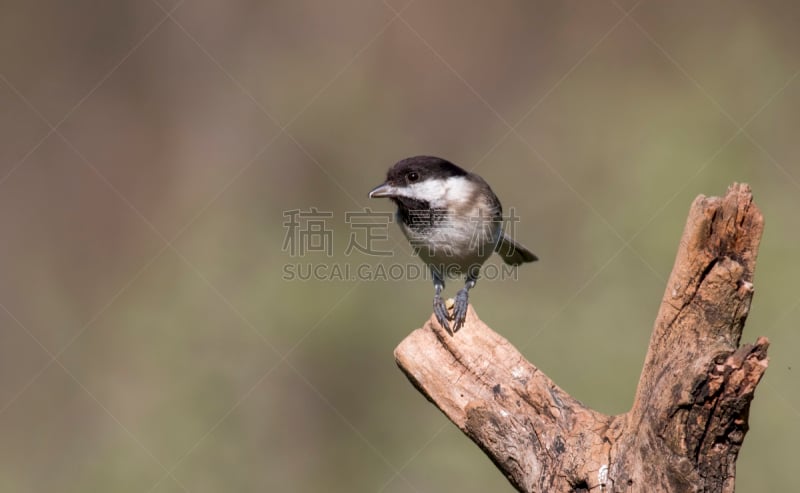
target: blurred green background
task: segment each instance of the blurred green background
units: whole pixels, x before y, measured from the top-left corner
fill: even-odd
[[[749,431],[738,462],[738,492],[789,491],[796,483],[800,421],[799,250],[800,165],[796,154],[800,112],[800,9],[796,2],[582,1],[565,2],[420,0],[270,1],[81,0],[76,2],[4,2],[0,19],[0,214],[3,237],[0,255],[0,492],[215,492],[220,491],[357,492],[513,491],[486,457],[413,388],[395,366],[391,350],[429,317],[432,291],[429,281],[285,281],[285,264],[384,265],[415,262],[395,224],[388,229],[394,258],[344,254],[352,228],[343,219],[348,210],[392,211],[390,203],[365,198],[396,160],[414,154],[437,154],[480,173],[520,218],[516,237],[540,256],[541,262],[521,268],[518,281],[481,281],[471,297],[480,316],[565,389],[600,412],[621,413],[629,409],[656,313],[690,203],[698,194],[721,195],[733,181],[748,182],[767,220],[755,279],[756,293],[743,341],[770,337],[770,366],[752,404]],[[333,258],[314,251],[300,258],[285,251],[284,210],[329,210]]]

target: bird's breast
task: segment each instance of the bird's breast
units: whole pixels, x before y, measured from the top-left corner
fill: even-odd
[[[417,254],[426,263],[449,275],[463,275],[472,267],[482,265],[492,253],[501,233],[502,226],[496,218],[492,217],[479,207],[471,207],[464,209],[433,209],[419,213],[418,217],[410,219],[398,213],[398,223]]]

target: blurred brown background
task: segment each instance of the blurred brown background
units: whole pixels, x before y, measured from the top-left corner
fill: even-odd
[[[363,264],[415,263],[395,224],[389,227],[393,259],[344,253],[350,231],[343,214],[367,206],[390,212],[391,204],[365,198],[395,160],[414,154],[438,154],[482,174],[521,219],[516,236],[543,259],[520,270],[518,281],[481,281],[472,296],[479,314],[568,392],[599,410],[617,414],[629,408],[656,312],[690,203],[697,194],[721,195],[732,181],[749,182],[767,221],[755,282],[757,291],[743,339],[771,338],[770,365],[751,409],[750,428],[738,464],[738,492],[792,490],[800,440],[799,331],[800,166],[796,154],[800,112],[800,8],[796,2],[530,1],[382,0],[312,1],[86,0],[75,2],[4,2],[0,19],[0,273],[0,491],[214,492],[218,491],[357,492],[512,491],[485,456],[412,388],[393,363],[392,348],[429,316],[432,291],[429,281],[283,281],[285,263]],[[284,250],[284,210],[330,210],[333,258],[314,252],[298,259]]]

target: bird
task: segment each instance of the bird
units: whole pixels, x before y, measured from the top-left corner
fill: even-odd
[[[497,252],[505,263],[514,266],[535,261],[539,258],[504,231],[501,203],[486,181],[475,173],[469,172],[445,159],[432,156],[421,155],[400,160],[388,170],[386,181],[369,192],[369,198],[389,198],[396,206],[395,219],[416,254],[429,267],[434,287],[433,311],[438,323],[453,336],[464,324],[469,303],[469,291],[476,285],[482,266],[493,252]],[[465,277],[465,284],[456,294],[451,318],[441,295],[447,279]],[[453,323],[453,329],[448,325],[451,319]]]

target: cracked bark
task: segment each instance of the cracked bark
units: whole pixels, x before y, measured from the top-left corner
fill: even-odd
[[[452,338],[433,318],[411,334],[394,350],[397,364],[416,387],[482,449],[520,492],[627,491],[668,492],[688,491],[727,492],[734,491],[735,462],[748,428],[748,412],[754,391],[767,366],[768,339],[761,337],[753,344],[738,345],[753,295],[753,272],[764,222],[747,185],[733,184],[723,198],[699,196],[692,205],[656,321],[631,411],[613,417],[590,409],[558,387],[503,338],[483,323],[470,306],[465,326]]]

